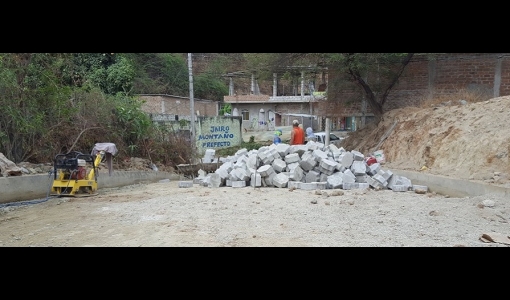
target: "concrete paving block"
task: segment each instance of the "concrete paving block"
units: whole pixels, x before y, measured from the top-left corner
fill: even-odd
[[[227,169],[223,168],[224,169],[220,168],[217,168],[219,169],[216,169],[214,173],[218,174],[221,177],[219,178],[226,179],[228,177],[229,173],[228,171],[227,173]]]
[[[304,178],[304,172],[302,168],[298,165],[292,170],[290,172],[289,180],[300,181]]]
[[[281,159],[275,159],[272,164],[272,166],[275,171],[275,172],[280,173],[286,171],[287,165],[287,164],[284,160],[280,158]]]
[[[384,177],[378,174],[374,174],[376,175],[372,176],[373,179],[378,181],[382,185],[386,187],[388,184]]]
[[[217,188],[221,186],[222,184],[222,179],[218,173],[211,173],[210,175],[210,179],[208,187],[215,188]]]
[[[232,188],[235,188],[246,187],[246,181],[242,180],[244,181],[232,181],[231,184]]]
[[[380,163],[375,163],[368,166],[368,168],[367,173],[372,176],[377,174],[379,171],[381,167]]]
[[[349,151],[353,154],[353,157],[354,161],[365,161],[365,157],[361,152],[354,150]]]
[[[253,187],[260,187],[262,185],[261,178],[260,174],[256,173],[255,173],[251,175],[250,184]]]
[[[287,164],[298,163],[300,161],[300,157],[298,153],[293,153],[286,155],[284,160]]]
[[[272,173],[268,175],[268,176],[264,178],[264,180],[267,186],[272,187],[274,187],[273,180],[277,173],[276,172],[272,172]]]
[[[322,173],[317,169],[318,170],[314,170],[320,173],[319,180],[320,182],[324,182],[327,181],[328,176],[331,176],[323,173]],[[333,175],[335,174],[337,173],[333,173]]]
[[[283,143],[279,143],[281,144],[276,145],[276,149],[282,159],[283,158],[288,154],[288,151],[290,147],[290,145]]]
[[[337,162],[334,161],[329,159],[324,159],[320,161],[319,166],[321,168],[324,170],[331,172],[333,172],[336,170],[337,166]]]
[[[281,188],[285,188],[289,182],[289,176],[288,176],[284,173],[278,173],[273,179],[273,183],[275,187]]]
[[[315,183],[318,190],[319,189],[327,189],[327,182],[313,182],[311,183]]]
[[[333,189],[337,189],[342,188],[343,182],[343,174],[341,173],[335,173],[327,177],[326,180],[327,184],[327,188]]]
[[[419,194],[424,194],[428,192],[428,186],[420,185],[413,185],[412,188],[412,190]]]
[[[193,187],[193,182],[191,181],[179,181],[178,186],[180,188],[188,188]]]
[[[320,176],[320,173],[312,170],[310,171],[308,171],[305,176],[305,182],[316,182],[321,180],[319,180]]]
[[[346,169],[342,174],[344,184],[345,183],[354,183],[356,181],[356,177],[352,172],[350,169]]]
[[[391,189],[395,192],[405,192],[409,190],[408,186],[404,185],[393,185]]]
[[[367,183],[359,183],[358,186],[359,189],[369,189],[370,187],[371,186]]]
[[[381,183],[369,176],[366,179],[368,184],[375,189],[381,190],[379,189],[384,189],[384,187]]]
[[[300,189],[300,187],[302,183],[303,182],[297,181],[288,181],[288,188],[291,188]]]
[[[342,188],[342,189],[347,190],[358,189],[359,187],[359,183],[354,182],[354,183],[347,182],[346,184],[344,181]]]
[[[350,152],[344,152],[340,157],[340,162],[342,165],[343,166],[348,169],[352,164],[354,160],[354,155]]]
[[[287,164],[286,171],[286,172],[290,172],[289,173],[293,171],[295,168],[299,166],[299,162],[293,162],[295,163],[291,163]]]
[[[315,183],[301,183],[300,185],[300,189],[305,190],[316,190],[317,188],[317,184]]]
[[[242,149],[237,150],[235,154],[236,155],[238,156],[245,155],[249,152],[248,151],[246,148],[242,148]]]
[[[274,173],[274,170],[270,164],[267,164],[262,166],[257,169],[257,173],[259,173],[261,177],[266,177],[270,175],[272,173]]]
[[[362,175],[355,175],[356,179],[355,177],[355,182],[362,183],[367,183],[367,179],[368,175],[366,174]]]
[[[354,160],[352,164],[350,168],[350,169],[356,177],[356,175],[365,175],[367,171],[367,166],[365,162],[365,161]]]
[[[309,152],[303,154],[299,163],[299,164],[303,170],[308,171],[312,170],[317,164],[317,161],[315,157]]]
[[[385,173],[385,177],[387,181],[389,181],[393,175],[393,172],[390,170],[386,170]]]
[[[319,162],[323,160],[328,158],[328,156],[326,152],[319,149],[317,149],[313,151],[312,154],[317,162]]]

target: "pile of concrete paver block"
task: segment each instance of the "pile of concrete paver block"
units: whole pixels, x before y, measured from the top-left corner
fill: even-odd
[[[368,165],[364,154],[357,151],[347,151],[332,144],[326,146],[321,143],[311,141],[304,145],[291,145],[283,143],[262,147],[257,150],[240,149],[232,156],[220,158],[221,165],[214,173],[206,173],[200,169],[198,177],[194,178],[192,183],[188,182],[181,182],[178,187],[190,187],[195,183],[209,187],[227,186],[232,188],[253,187],[268,187],[301,189],[305,190],[328,189],[341,189],[345,190],[360,189],[390,189],[396,192],[411,191],[418,193],[426,193],[429,187],[420,185],[413,185],[408,178],[394,174],[389,170],[384,170],[379,162]]]

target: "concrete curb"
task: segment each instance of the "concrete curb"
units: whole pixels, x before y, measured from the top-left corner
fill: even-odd
[[[0,177],[0,204],[21,201],[45,198],[53,182],[53,178],[46,174],[39,175],[18,176],[4,177]],[[106,173],[100,173],[98,177],[98,193],[103,188],[117,187],[139,183],[146,183],[155,182],[163,179],[180,180],[181,176],[177,174],[166,172],[124,171],[114,171],[111,177]]]
[[[469,197],[487,194],[497,194],[510,197],[510,188],[492,185],[485,183],[447,177],[439,175],[435,175],[413,171],[390,169],[393,173],[410,179],[413,184],[428,186],[429,190],[436,193],[453,197]]]
[[[434,192],[455,197],[477,196],[492,193],[510,197],[510,188],[503,187],[477,182],[412,171],[390,169],[393,173],[410,179],[413,184],[427,186],[430,192]],[[0,204],[21,201],[31,200],[45,198],[54,179],[45,173],[41,175],[18,176],[6,177],[0,177]],[[111,176],[101,173],[98,179],[98,192],[102,188],[107,188],[123,186],[139,183],[149,183],[158,181],[164,179],[177,180],[181,180],[181,175],[168,172],[121,171],[115,171]]]

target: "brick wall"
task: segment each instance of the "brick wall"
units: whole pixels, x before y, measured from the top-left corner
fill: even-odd
[[[142,105],[142,110],[148,113],[155,114],[165,114],[178,115],[180,119],[190,119],[190,98],[167,95],[139,95],[140,98],[146,102]],[[218,102],[210,100],[194,99],[194,110],[199,112],[200,116],[218,116]]]
[[[502,53],[450,53],[448,54],[435,54],[432,60],[424,55],[415,55],[412,60],[407,66],[399,81],[390,93],[384,106],[385,111],[402,107],[419,105],[424,99],[445,94],[454,94],[461,90],[471,90],[486,94],[490,97],[510,95],[510,54]],[[361,115],[362,111],[361,101],[362,95],[360,89],[352,83],[348,84],[338,79],[343,75],[331,73],[328,88],[328,100],[317,104],[318,113],[331,117]],[[372,111],[368,106],[366,111],[369,115]]]

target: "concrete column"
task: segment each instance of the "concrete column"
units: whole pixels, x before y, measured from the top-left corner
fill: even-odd
[[[325,121],[325,146],[329,146],[330,140],[330,122],[331,122],[329,117],[327,117]]]
[[[502,60],[502,56],[501,56],[497,58],[496,63],[495,69],[494,84],[493,90],[494,92],[494,97],[499,97],[500,93],[501,82],[501,78]]]
[[[273,73],[273,97],[276,97],[277,95],[277,74],[275,73]]]
[[[305,84],[304,81],[304,71],[301,71],[301,101],[303,101],[304,93],[304,88]]]
[[[229,96],[233,96],[234,94],[234,88],[233,77],[229,77]]]
[[[251,94],[255,94],[255,77],[253,73],[251,76]]]

